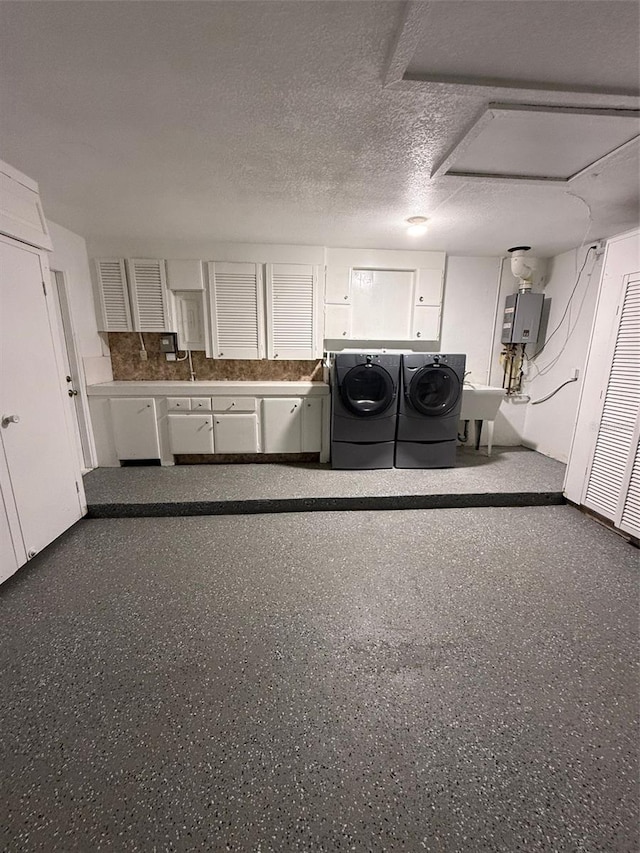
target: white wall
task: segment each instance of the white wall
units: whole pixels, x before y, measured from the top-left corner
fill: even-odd
[[[468,381],[487,385],[491,360],[491,344],[494,321],[500,262],[499,258],[451,256],[447,258],[441,333],[440,350],[444,353],[466,353],[466,370],[469,374]]]
[[[78,353],[82,361],[87,384],[112,380],[111,365],[106,337],[98,332],[88,257],[85,241],[82,237],[50,221],[48,225],[53,244],[53,252],[50,258],[50,269],[63,272],[67,286]]]
[[[164,239],[131,242],[125,239],[115,240],[89,240],[87,248],[91,258],[107,257],[118,258],[147,258],[200,259],[206,261],[212,261],[270,263],[305,263],[319,265],[324,265],[325,251],[324,246],[283,245],[248,243],[222,243],[214,240],[193,242]]]
[[[568,460],[572,434],[577,415],[579,398],[585,367],[590,336],[595,310],[602,257],[596,257],[596,251],[589,251],[589,245],[581,249],[576,249],[550,259],[547,269],[547,282],[544,290],[545,300],[550,300],[544,348],[529,366],[524,391],[532,399],[526,406],[522,437],[524,445],[563,462]],[[579,373],[578,380],[562,388],[547,401],[536,405],[531,403],[546,396],[572,377],[575,368]],[[580,270],[586,259],[585,265],[570,305],[559,329],[552,335],[566,310]],[[540,343],[537,348],[527,347],[535,353],[541,347]]]

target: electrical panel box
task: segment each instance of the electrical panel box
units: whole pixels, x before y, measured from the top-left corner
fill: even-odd
[[[160,339],[160,351],[165,354],[170,353],[176,353],[176,338],[175,333],[170,333],[168,334],[163,334]]]
[[[501,339],[501,343],[519,343],[523,344],[537,342],[544,300],[544,295],[539,293],[525,292],[519,292],[506,297]]]

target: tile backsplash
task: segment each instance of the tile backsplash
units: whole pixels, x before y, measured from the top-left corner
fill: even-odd
[[[196,380],[265,381],[322,381],[322,362],[318,360],[227,360],[206,358],[204,352],[194,351],[191,356]],[[143,338],[148,356],[146,362],[140,359],[140,339],[138,333],[109,333],[109,342],[114,380],[190,380],[188,359],[178,362],[168,362],[160,349],[160,333],[144,333]]]

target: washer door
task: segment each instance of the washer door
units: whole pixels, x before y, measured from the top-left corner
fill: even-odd
[[[343,403],[353,414],[363,417],[369,417],[382,414],[391,406],[395,399],[394,383],[389,373],[379,365],[371,364],[354,366],[344,377],[341,384],[340,392]]]
[[[460,381],[456,373],[451,368],[444,366],[426,366],[418,370],[411,380],[408,391],[409,402],[417,411],[426,416],[433,417],[443,416],[447,414],[455,407],[460,395]]]

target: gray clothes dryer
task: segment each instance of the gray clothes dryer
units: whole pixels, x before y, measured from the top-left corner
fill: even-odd
[[[333,468],[362,470],[361,469],[393,468],[400,369],[400,355],[347,353],[335,355],[331,373],[331,398],[332,406],[331,429],[331,460]]]
[[[461,354],[425,354],[402,355],[402,359],[395,457],[395,468],[434,468],[455,466],[456,448],[466,357]]]

